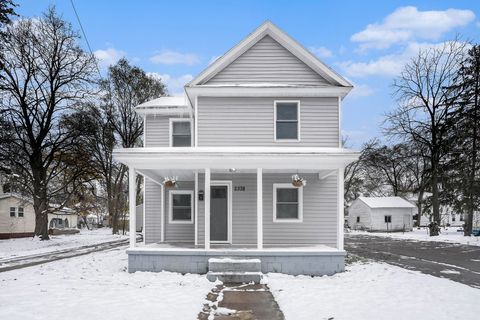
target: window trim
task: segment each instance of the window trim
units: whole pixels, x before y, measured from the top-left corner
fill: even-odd
[[[22,218],[24,218],[25,214],[25,208],[23,207],[17,207],[17,217]],[[20,209],[22,209],[22,216],[20,216]]]
[[[295,187],[290,183],[274,183],[273,186],[273,223],[303,223],[303,187]],[[298,189],[298,219],[289,219],[277,218],[277,189]]]
[[[388,223],[386,224],[391,223],[392,223],[392,215],[384,215],[384,223]],[[389,217],[388,221],[389,220],[390,220],[389,222],[385,220],[387,220],[387,217]]]
[[[295,142],[300,142],[301,140],[301,117],[300,119],[301,114],[300,109],[301,111],[301,104],[300,100],[274,100],[274,115],[273,119],[274,125],[274,132],[273,139],[274,137],[274,142],[278,143],[282,143],[284,142],[288,143]],[[296,103],[297,105],[297,139],[277,139],[277,104],[279,103]]]
[[[9,214],[10,218],[14,218],[17,217],[17,211],[16,207],[9,207]],[[12,217],[11,213],[12,215],[12,209],[14,209],[13,211],[14,215]]]
[[[193,224],[194,222],[194,202],[195,200],[194,195],[194,191],[192,190],[169,190],[169,220],[169,224]],[[190,195],[191,199],[191,216],[190,220],[174,220],[173,217],[173,203],[172,199],[174,194],[186,194]]]
[[[182,148],[189,148],[193,146],[193,142],[192,125],[192,119],[188,118],[169,118],[169,147]],[[173,146],[173,123],[175,122],[189,122],[190,124],[190,138],[191,136],[190,142],[190,146],[180,147]]]

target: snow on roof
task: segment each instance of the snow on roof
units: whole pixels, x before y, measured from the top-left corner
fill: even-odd
[[[137,106],[137,108],[160,108],[165,107],[163,108],[174,107],[186,107],[188,106],[188,102],[186,96],[170,96],[168,97],[162,97],[148,101]]]
[[[358,199],[365,203],[365,204],[371,208],[415,208],[415,205],[412,204],[406,200],[400,197],[359,197]]]

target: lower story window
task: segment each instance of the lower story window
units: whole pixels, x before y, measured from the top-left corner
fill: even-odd
[[[171,190],[169,194],[170,213],[169,218],[169,223],[193,223],[193,207],[192,203],[193,195],[193,191],[187,190]]]
[[[273,189],[273,222],[302,222],[303,218],[303,188],[294,187],[288,183],[286,184],[274,184]]]
[[[360,223],[360,216],[357,216],[356,218],[356,222],[359,223]]]
[[[390,215],[386,215],[384,216],[385,222],[386,223],[391,223],[392,221],[391,220],[392,216]]]

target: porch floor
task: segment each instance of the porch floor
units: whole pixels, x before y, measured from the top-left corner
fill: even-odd
[[[203,245],[195,245],[194,243],[176,242],[163,242],[165,243],[138,244],[133,248],[127,250],[127,254],[130,251],[194,251],[198,252],[203,251],[219,251],[223,252],[228,251],[234,251],[238,253],[242,251],[249,252],[305,252],[344,252],[343,250],[339,250],[336,248],[324,245],[264,245],[262,249],[258,249],[255,244],[248,245],[234,244],[211,244],[210,249],[206,250]]]

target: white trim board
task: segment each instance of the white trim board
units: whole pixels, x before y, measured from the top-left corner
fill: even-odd
[[[274,142],[279,143],[296,143],[301,141],[301,101],[299,100],[274,100],[274,134],[273,139],[274,137]],[[279,103],[296,103],[297,105],[297,139],[277,139],[277,104]]]
[[[169,190],[169,205],[168,203],[169,209],[168,207],[169,212],[168,223],[171,224],[193,224],[194,222],[194,191],[192,190]],[[190,220],[174,220],[173,217],[173,203],[172,199],[174,194],[177,194],[190,195],[191,199],[190,203],[190,207],[191,211]]]
[[[290,183],[273,183],[273,222],[276,223],[303,223],[303,187],[295,187]],[[281,189],[294,189],[298,190],[298,219],[278,219],[276,215],[277,198],[277,194],[276,190],[280,188]]]
[[[192,119],[190,118],[169,118],[169,147],[174,147],[173,144],[173,123],[176,122],[189,122],[190,124],[190,146],[186,146],[186,147],[190,147],[193,146],[192,121]]]

